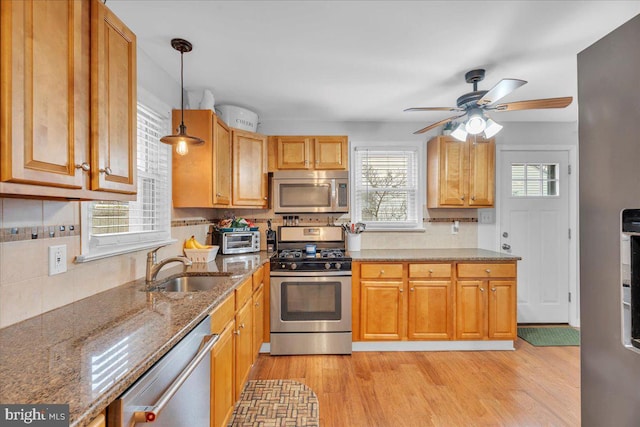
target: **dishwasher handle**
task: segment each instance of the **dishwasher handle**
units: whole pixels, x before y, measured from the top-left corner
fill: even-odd
[[[220,337],[216,334],[211,334],[204,337],[198,351],[194,357],[180,374],[158,399],[155,405],[136,407],[132,418],[135,423],[149,423],[154,422],[171,399],[177,392],[190,375],[211,350]]]

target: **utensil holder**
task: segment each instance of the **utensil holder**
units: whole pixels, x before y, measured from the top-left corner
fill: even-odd
[[[350,251],[360,251],[361,249],[361,235],[359,234],[353,234],[349,233],[348,235],[347,233],[347,250]]]

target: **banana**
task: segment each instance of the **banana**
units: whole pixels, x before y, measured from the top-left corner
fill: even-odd
[[[185,240],[184,247],[186,249],[196,249],[194,242],[195,240],[193,235],[191,238]]]
[[[195,236],[191,236],[190,242],[191,241],[195,249],[210,249],[211,247],[212,246],[204,245],[203,245],[195,239]]]

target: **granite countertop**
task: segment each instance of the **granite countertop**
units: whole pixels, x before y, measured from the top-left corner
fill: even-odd
[[[520,260],[522,257],[482,249],[472,248],[457,248],[455,249],[391,249],[363,250],[349,253],[354,261],[378,261],[382,262],[405,261],[513,261]]]
[[[83,427],[102,411],[203,319],[253,271],[268,260],[266,252],[255,254],[218,256],[214,262],[186,267],[175,264],[166,267],[159,273],[159,280],[185,274],[226,276],[219,285],[207,292],[178,293],[146,292],[143,278],[92,296],[0,330],[0,403],[47,404],[70,404],[70,426]]]

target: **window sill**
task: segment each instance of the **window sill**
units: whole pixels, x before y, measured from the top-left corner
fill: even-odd
[[[96,250],[92,253],[84,255],[80,255],[75,258],[75,263],[83,263],[97,260],[119,255],[165,246],[175,243],[178,239],[167,239],[123,246],[118,244],[118,248],[110,249],[106,248]]]

